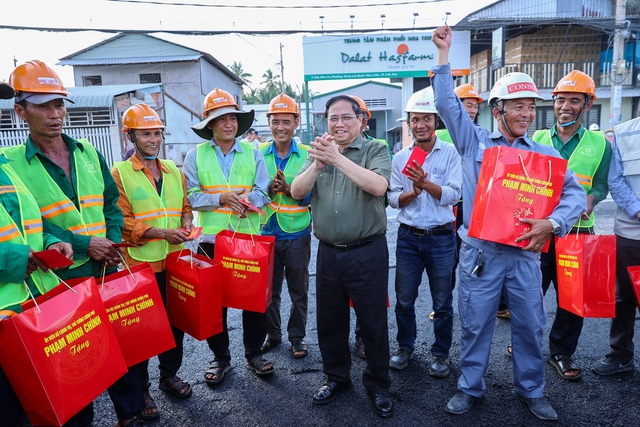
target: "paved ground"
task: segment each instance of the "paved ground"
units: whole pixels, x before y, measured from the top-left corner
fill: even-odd
[[[451,352],[451,375],[443,380],[428,376],[429,348],[433,337],[432,324],[427,318],[431,305],[428,287],[423,285],[417,304],[419,316],[416,356],[407,369],[390,373],[396,412],[392,418],[384,421],[373,414],[360,379],[365,363],[356,356],[352,357],[352,378],[354,387],[330,404],[320,407],[312,405],[311,396],[324,380],[320,355],[317,345],[315,301],[315,277],[312,275],[307,342],[311,352],[306,359],[294,360],[287,345],[283,344],[267,354],[276,364],[277,372],[267,380],[258,377],[244,367],[239,310],[230,310],[229,320],[233,369],[219,386],[209,387],[204,383],[203,373],[212,356],[205,342],[199,342],[189,337],[185,342],[185,360],[179,374],[193,385],[194,393],[190,399],[183,401],[158,390],[157,359],[151,360],[152,392],[162,412],[160,420],[150,424],[155,427],[205,426],[370,426],[380,425],[397,426],[527,426],[550,425],[536,419],[518,399],[513,389],[511,361],[504,353],[510,341],[510,324],[508,320],[496,319],[490,365],[486,376],[487,392],[485,399],[474,406],[469,413],[457,417],[443,411],[448,399],[455,394],[459,370],[459,346],[460,326],[457,314],[457,293],[454,291],[454,340]],[[604,378],[592,373],[589,367],[608,352],[608,330],[610,321],[606,319],[587,319],[574,361],[584,369],[582,382],[570,383],[560,378],[554,369],[546,365],[546,395],[552,400],[560,419],[557,426],[640,426],[640,416],[637,409],[640,390],[640,374],[630,374]],[[116,421],[109,397],[104,394],[95,400],[96,412],[94,427],[114,426]],[[394,211],[390,210],[388,238],[391,256],[390,287],[391,307],[396,304],[393,289],[395,269],[395,243],[397,228]],[[607,199],[597,207],[598,224],[604,233],[611,233],[614,203]],[[554,291],[550,291],[545,299],[549,319],[544,341],[544,352],[548,357],[547,336],[556,311]],[[390,341],[393,352],[397,347],[395,342],[396,328],[394,312],[391,308],[389,314]],[[283,298],[283,316],[286,322],[288,310],[287,298]],[[315,274],[315,261],[310,270]],[[314,241],[313,258],[317,246]]]

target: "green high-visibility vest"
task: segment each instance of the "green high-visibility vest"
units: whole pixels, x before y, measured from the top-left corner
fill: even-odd
[[[181,227],[181,221],[184,193],[181,174],[173,162],[169,160],[160,160],[162,164],[169,169],[171,173],[164,173],[160,196],[143,171],[134,169],[131,161],[117,162],[113,165],[119,172],[123,188],[132,208],[135,219],[155,228],[170,229],[176,229]],[[169,244],[166,240],[158,238],[151,240],[140,247],[127,248],[129,255],[135,260],[152,262],[165,259],[168,253],[184,249],[184,244],[175,245]]]
[[[19,202],[20,209],[21,229],[15,222],[1,203],[0,206],[0,244],[13,244],[28,245],[33,251],[38,252],[43,250],[43,229],[40,211],[35,199],[29,192],[23,182],[11,168],[6,165],[0,165],[1,168],[6,174],[14,186],[0,186],[0,194],[15,192]],[[0,309],[24,302],[29,296],[26,282],[14,283],[5,282],[0,279]],[[39,292],[43,294],[58,285],[59,281],[51,270],[47,274],[38,268],[30,277]]]
[[[271,200],[265,209],[266,216],[264,220],[265,224],[271,216],[275,213],[279,225],[282,230],[288,233],[293,233],[301,231],[305,229],[309,226],[311,219],[309,205],[300,205],[298,201],[283,193],[277,193]],[[287,184],[291,184],[308,157],[308,147],[292,141],[293,144],[297,144],[299,153],[291,153],[284,170],[283,171]],[[277,171],[275,156],[273,152],[266,154],[266,152],[271,143],[264,143],[259,146],[260,151],[263,153],[271,181],[275,178]]]
[[[19,176],[29,176],[30,178],[25,184],[37,201],[42,217],[51,223],[74,234],[102,237],[106,237],[106,224],[103,210],[104,202],[104,183],[100,166],[100,162],[95,148],[85,139],[77,140],[85,150],[78,149],[74,151],[75,168],[77,184],[76,193],[80,205],[77,209],[73,202],[66,196],[41,163],[37,156],[32,157],[30,165],[25,156],[26,144],[22,144],[5,150],[5,156],[13,161],[8,164]],[[74,257],[74,264],[69,268],[75,268],[88,261],[90,257],[78,258]]]
[[[581,139],[568,160],[568,168],[573,171],[583,189],[588,193],[592,187],[593,178],[603,158],[607,142],[601,132],[587,130]],[[553,146],[550,130],[537,130],[531,139],[543,145]],[[593,227],[595,221],[595,217],[592,211],[589,220],[580,220],[573,226],[582,228]]]
[[[437,138],[449,143],[453,143],[451,136],[448,130],[449,129],[438,129],[440,130],[436,130],[436,134]]]
[[[203,192],[209,194],[218,194],[231,191],[244,190],[246,195],[252,190],[256,173],[256,165],[253,153],[253,144],[240,142],[243,152],[236,152],[228,181],[225,177],[213,148],[208,141],[197,146],[196,161],[198,176]],[[236,212],[227,206],[221,206],[212,211],[200,211],[198,217],[199,225],[203,227],[203,233],[214,235],[231,226],[234,231],[252,234],[258,234],[260,225],[259,213],[248,211],[248,218],[238,220]]]

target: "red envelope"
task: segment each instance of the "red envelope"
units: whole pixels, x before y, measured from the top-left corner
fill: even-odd
[[[64,256],[61,252],[56,249],[49,249],[38,252],[34,252],[34,256],[44,263],[48,269],[52,269],[66,267],[70,266],[74,263]]]
[[[260,215],[265,216],[265,212],[260,209],[256,207],[252,204],[249,202],[243,199],[238,200],[249,209],[260,214]]]
[[[202,227],[192,227],[192,228],[187,237],[190,239],[196,239],[201,236],[202,231]],[[185,228],[181,228],[182,231],[186,233],[187,233],[187,229]]]
[[[428,154],[423,150],[416,146],[414,146],[411,155],[403,169],[402,173],[408,176],[407,167],[408,166],[416,167],[413,163],[414,160],[418,162],[421,166],[423,164]]]

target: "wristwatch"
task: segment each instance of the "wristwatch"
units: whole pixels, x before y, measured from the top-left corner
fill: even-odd
[[[552,227],[552,231],[554,235],[559,235],[559,234],[561,231],[561,226],[552,218],[547,218],[547,220],[551,223]]]

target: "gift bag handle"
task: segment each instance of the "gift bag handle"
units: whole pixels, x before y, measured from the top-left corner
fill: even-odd
[[[519,160],[528,182],[533,186],[536,188],[547,188],[551,183],[552,173],[551,160],[548,161],[549,165],[549,176],[547,182],[546,180],[546,185],[542,186],[537,186],[530,177],[527,171],[521,154],[518,154]]]
[[[252,244],[254,246],[256,246],[255,239],[254,241],[253,235],[255,231],[252,225],[250,220],[248,223],[249,224],[249,228],[251,232],[249,234],[251,238]],[[240,226],[240,225],[244,218],[241,218],[238,214],[238,222],[237,227],[239,230]],[[232,242],[237,232],[235,228],[233,231],[234,231],[232,237],[231,236],[231,240]]]
[[[26,281],[26,280],[22,282],[24,284],[29,295],[32,300],[33,301],[38,313],[41,313],[41,310],[38,303],[37,303],[36,299]],[[57,275],[51,271],[51,272],[58,281],[63,284],[70,290],[75,294],[78,292],[74,289]],[[41,271],[38,268],[37,273],[42,283]]]

